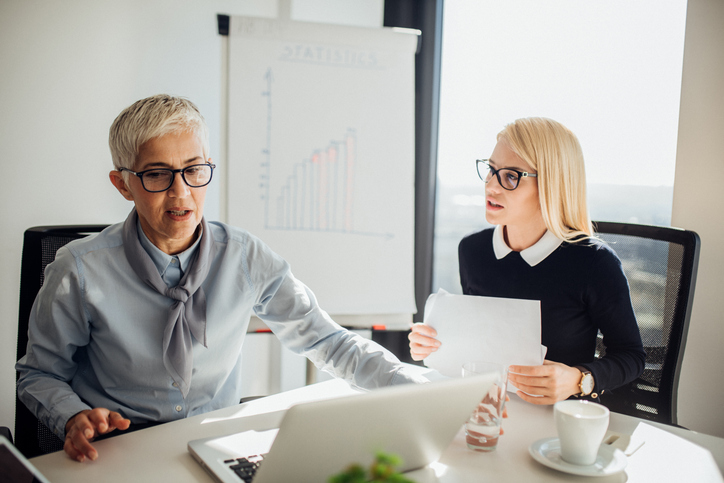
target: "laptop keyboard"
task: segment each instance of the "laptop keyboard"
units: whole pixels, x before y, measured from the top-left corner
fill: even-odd
[[[223,461],[240,479],[246,483],[250,483],[253,478],[263,459],[263,455],[257,455],[253,456],[231,459]]]

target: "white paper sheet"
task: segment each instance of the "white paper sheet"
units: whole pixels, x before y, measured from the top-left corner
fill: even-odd
[[[424,322],[434,328],[438,334],[437,338],[442,344],[437,352],[433,353],[424,360],[426,365],[449,377],[460,377],[464,362],[480,360],[499,363],[506,367],[512,364],[521,365],[542,365],[545,354],[545,347],[541,345],[541,327],[540,302],[536,301],[478,296],[457,295],[442,290],[430,296],[426,302]],[[509,383],[508,390],[514,390]]]

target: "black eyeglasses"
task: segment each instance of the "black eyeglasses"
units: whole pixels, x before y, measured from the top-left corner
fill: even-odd
[[[507,190],[515,190],[518,186],[521,178],[528,177],[537,177],[537,174],[530,173],[510,168],[502,168],[497,170],[490,165],[490,159],[480,159],[476,161],[476,167],[479,177],[487,184],[494,174],[496,176],[500,186]]]
[[[182,169],[175,169],[157,168],[146,170],[139,172],[135,172],[125,168],[117,168],[121,172],[126,171],[139,177],[145,190],[149,192],[162,192],[168,190],[173,184],[176,173],[181,173],[181,177],[188,186],[193,188],[197,188],[205,186],[209,184],[212,178],[213,170],[216,166],[209,163],[188,166]]]

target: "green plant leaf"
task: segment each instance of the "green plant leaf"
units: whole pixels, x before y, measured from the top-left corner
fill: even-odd
[[[329,478],[329,483],[365,483],[367,480],[365,471],[360,465],[354,464],[349,467],[343,472],[333,476]]]
[[[380,483],[416,483],[398,472],[394,468],[402,464],[402,460],[398,455],[381,452],[377,452],[374,461],[369,468],[369,476],[359,464],[354,464],[350,466],[343,472],[329,478],[328,483],[367,483],[371,482]]]

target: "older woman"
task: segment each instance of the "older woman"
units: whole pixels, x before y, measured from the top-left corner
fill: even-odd
[[[126,220],[92,236],[74,241],[59,250],[55,261],[46,268],[44,284],[37,297],[29,320],[29,342],[26,356],[18,362],[18,396],[43,423],[65,441],[64,449],[74,460],[96,459],[98,454],[91,444],[94,438],[135,425],[172,421],[240,402],[242,349],[251,314],[262,319],[286,347],[309,358],[320,368],[365,388],[419,381],[389,351],[340,327],[319,306],[311,290],[294,277],[288,264],[249,232],[217,222],[206,222],[203,213],[206,191],[215,167],[209,157],[207,125],[195,105],[186,99],[160,95],[140,100],[123,111],[111,126],[109,142],[114,165],[109,177],[113,185],[134,207]]]
[[[548,349],[545,363],[540,366],[510,366],[509,380],[521,391],[517,394],[525,400],[537,404],[551,404],[572,396],[589,396],[595,399],[606,390],[614,389],[638,377],[643,372],[645,355],[630,298],[628,284],[618,258],[610,248],[594,237],[586,203],[584,162],[581,148],[575,135],[557,121],[541,118],[525,118],[511,123],[500,133],[490,159],[476,161],[478,173],[485,183],[487,221],[496,226],[468,236],[459,244],[459,265],[463,294],[536,300],[541,302],[542,342]],[[440,346],[433,328],[422,324],[415,324],[409,337],[412,358],[420,361]],[[594,358],[598,330],[604,335],[606,355],[599,359]]]

